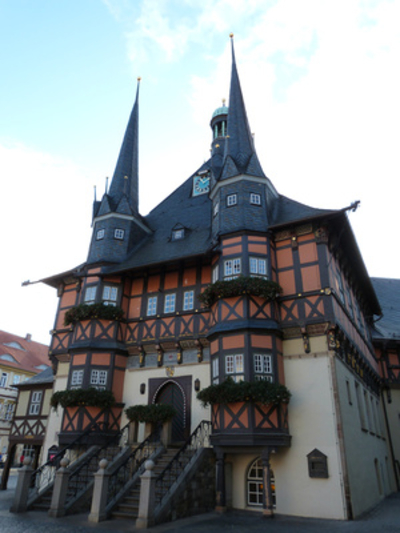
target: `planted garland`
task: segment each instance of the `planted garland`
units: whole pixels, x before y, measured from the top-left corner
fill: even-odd
[[[130,421],[149,423],[153,423],[153,424],[166,422],[172,419],[175,415],[176,411],[171,405],[163,404],[153,404],[149,405],[138,405],[132,406],[126,409],[125,412],[127,416]]]
[[[222,298],[225,298],[239,296],[243,294],[250,294],[261,297],[269,301],[276,299],[282,291],[282,289],[276,282],[262,278],[254,277],[240,276],[232,280],[226,281],[218,281],[209,285],[198,297],[201,303],[206,307],[210,307],[217,301]]]
[[[238,402],[253,402],[257,403],[278,405],[282,403],[288,403],[290,399],[291,394],[285,385],[262,380],[263,381],[246,382],[248,381],[234,382],[230,377],[221,383],[212,385],[202,390],[197,394],[197,398],[201,401],[203,406],[218,404],[226,404]]]
[[[97,319],[114,320],[119,321],[123,319],[124,311],[119,307],[105,304],[100,302],[101,303],[89,304],[81,304],[71,308],[65,313],[64,324],[65,326],[76,323],[76,322],[89,319]]]
[[[103,408],[111,408],[115,403],[115,398],[113,392],[109,390],[100,390],[93,388],[87,389],[74,389],[55,392],[52,396],[50,402],[52,407],[56,410],[59,404],[64,408],[68,407],[83,406],[87,406]]]

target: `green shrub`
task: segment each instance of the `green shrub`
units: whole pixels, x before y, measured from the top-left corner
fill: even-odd
[[[132,421],[150,423],[163,423],[167,421],[172,419],[176,413],[176,411],[171,405],[163,404],[151,404],[149,405],[137,405],[129,407],[125,410],[125,412],[129,420]]]
[[[63,407],[88,406],[103,408],[107,408],[112,407],[115,403],[115,398],[113,392],[109,390],[100,390],[93,388],[87,389],[74,389],[55,392],[52,396],[50,402],[52,407],[56,410],[59,404]]]
[[[105,304],[101,302],[100,303],[88,304],[81,304],[71,308],[65,313],[64,322],[65,326],[75,323],[82,320],[93,319],[98,319],[115,320],[119,321],[123,319],[124,311],[119,307]]]
[[[230,403],[251,401],[263,404],[271,404],[278,405],[281,403],[288,403],[290,399],[291,394],[284,384],[272,383],[264,380],[251,382],[243,381],[236,383],[230,377],[219,384],[214,384],[202,390],[197,394],[197,398],[201,401],[203,406],[218,404],[226,404]]]
[[[201,303],[206,307],[211,307],[218,299],[239,296],[243,294],[249,294],[261,297],[269,301],[276,299],[282,291],[282,289],[276,282],[262,278],[256,277],[250,277],[240,276],[232,280],[224,281],[218,281],[209,285],[198,297]]]

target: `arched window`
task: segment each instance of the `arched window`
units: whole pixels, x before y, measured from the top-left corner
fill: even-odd
[[[248,471],[247,480],[247,506],[263,507],[263,492],[264,488],[263,481],[263,467],[261,458],[257,458],[251,465]],[[273,471],[271,469],[271,488],[273,509],[277,508],[276,507],[275,480]]]

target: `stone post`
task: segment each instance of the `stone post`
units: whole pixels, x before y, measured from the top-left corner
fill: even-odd
[[[161,441],[166,448],[171,444],[172,440],[172,420],[167,420],[169,421],[164,422],[162,426],[161,435]]]
[[[48,513],[49,517],[60,517],[65,515],[65,502],[68,488],[68,484],[70,473],[69,469],[68,471],[69,460],[65,457],[60,460],[60,467],[56,472],[51,503]]]
[[[155,490],[156,475],[153,471],[155,465],[152,460],[147,460],[145,463],[145,472],[140,476],[141,480],[140,495],[138,516],[135,527],[138,529],[145,529],[154,525]]]
[[[139,422],[135,421],[131,421],[129,424],[128,431],[128,444],[138,443],[138,436]]]
[[[225,469],[224,454],[221,450],[217,450],[216,453],[216,509],[215,507],[216,512],[222,513],[227,510],[226,505],[225,479]]]
[[[269,448],[265,448],[262,452],[261,458],[263,467],[263,484],[264,488],[263,493],[263,515],[266,517],[273,517],[274,514],[273,509],[272,495],[271,484],[271,477],[270,456],[270,452]]]
[[[91,509],[88,519],[91,522],[99,522],[107,518],[105,511],[105,509],[107,502],[107,497],[110,473],[105,472],[109,462],[105,459],[102,459],[99,463],[100,468],[94,475],[94,484],[92,500]]]
[[[18,477],[16,489],[12,506],[11,505],[10,511],[14,513],[22,513],[27,511],[27,504],[33,469],[31,466],[31,457],[25,457],[23,463],[24,466],[18,471]]]

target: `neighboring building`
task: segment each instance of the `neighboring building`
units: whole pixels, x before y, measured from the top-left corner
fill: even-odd
[[[19,384],[15,386],[19,392],[11,428],[9,434],[9,444],[7,456],[4,467],[4,471],[1,483],[1,489],[6,489],[10,468],[20,461],[21,456],[26,457],[28,456],[32,458],[32,466],[36,469],[42,456],[42,446],[43,444],[50,412],[50,400],[52,393],[54,377],[52,368],[49,366],[47,369]]]
[[[372,282],[381,305],[383,316],[379,321],[375,322],[372,334],[374,344],[380,365],[383,389],[381,395],[385,420],[390,430],[389,443],[391,458],[396,466],[397,485],[399,486],[400,474],[400,279],[372,278]]]
[[[263,510],[265,480],[274,485],[276,512],[292,515],[338,519],[357,517],[396,489],[394,465],[382,399],[382,377],[371,336],[374,320],[381,315],[381,308],[346,215],[356,204],[337,211],[312,208],[280,195],[262,170],[252,139],[233,53],[229,108],[222,105],[212,116],[211,156],[176,190],[144,218],[138,210],[138,93],[133,107],[110,189],[93,207],[93,234],[86,263],[43,281],[57,289],[60,298],[51,342],[51,357],[57,367],[55,390],[92,387],[113,390],[118,405],[108,410],[82,407],[67,408],[50,415],[45,447],[68,444],[93,423],[104,423],[110,436],[125,422],[123,407],[143,403],[171,403],[177,410],[173,427],[173,440],[181,443],[203,419],[212,417],[196,398],[196,390],[226,379],[284,383],[293,395],[289,404],[269,409],[238,404],[214,406],[212,443],[217,457],[218,507]],[[240,276],[276,281],[284,292],[273,302],[248,290],[238,295],[223,294],[209,307],[201,306],[197,297],[213,282],[234,280]],[[106,320],[97,316],[64,323],[65,314],[79,304],[100,302],[124,310],[124,320]]]
[[[37,374],[50,367],[50,363],[48,353],[48,346],[32,341],[30,333],[24,338],[6,332],[0,331],[0,451],[4,457],[8,454],[9,435],[17,401],[18,391],[17,386]]]

